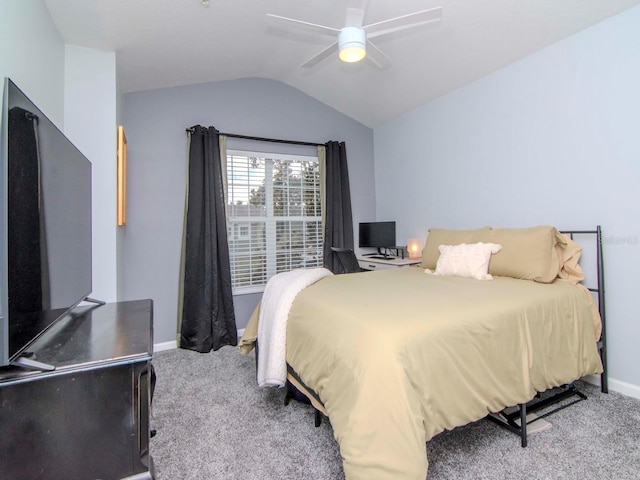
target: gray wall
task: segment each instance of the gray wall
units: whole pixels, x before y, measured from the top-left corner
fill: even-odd
[[[153,298],[155,306],[155,343],[174,341],[176,337],[179,266],[186,179],[187,138],[185,129],[194,125],[214,126],[222,132],[321,143],[331,140],[345,141],[347,146],[354,216],[354,223],[375,218],[375,204],[372,130],[332,109],[301,92],[282,83],[258,78],[244,79],[126,94],[123,100],[123,123],[127,132],[129,160],[127,225],[120,233],[123,268],[119,299]],[[238,328],[243,328],[261,295],[243,295],[235,298]]]
[[[465,228],[487,225],[518,226],[552,224],[564,229],[603,227],[606,271],[610,375],[615,381],[611,387],[640,396],[640,350],[636,347],[640,332],[636,303],[636,270],[640,262],[640,79],[640,7],[636,7],[420,108],[374,131],[377,216],[398,218],[400,235],[425,237],[429,227]]]

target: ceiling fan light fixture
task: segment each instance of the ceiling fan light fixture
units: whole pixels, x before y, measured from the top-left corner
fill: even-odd
[[[358,62],[365,58],[366,54],[366,37],[365,32],[362,28],[356,27],[345,27],[340,32],[338,40],[339,50],[339,57],[341,61],[348,63],[353,63]]]

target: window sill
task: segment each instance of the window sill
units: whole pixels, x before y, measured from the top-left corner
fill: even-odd
[[[235,297],[236,296],[240,296],[254,294],[261,294],[264,292],[265,286],[261,285],[262,286],[245,287],[234,289],[231,294]]]

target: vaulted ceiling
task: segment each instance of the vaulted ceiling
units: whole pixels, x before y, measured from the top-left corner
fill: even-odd
[[[341,29],[344,25],[349,0],[44,0],[65,43],[108,51],[115,51],[120,88],[123,93],[247,77],[262,77],[284,82],[372,128],[391,120],[425,103],[640,3],[634,0],[369,0],[364,20],[365,25],[435,7],[442,7],[442,21],[388,34],[375,39],[374,43],[392,60],[383,70],[367,60],[354,64],[344,64],[333,54],[310,69],[299,66],[336,40],[332,36],[268,20],[268,13]]]

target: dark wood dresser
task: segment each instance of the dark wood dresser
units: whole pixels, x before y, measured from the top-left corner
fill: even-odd
[[[0,477],[4,480],[54,479],[76,480],[95,479],[106,480],[135,479],[155,479],[153,462],[149,453],[151,384],[151,361],[153,350],[153,304],[151,300],[138,300],[100,305],[90,305],[77,307],[48,331],[29,349],[35,360],[56,367],[51,371],[28,371],[19,369],[0,370]]]

